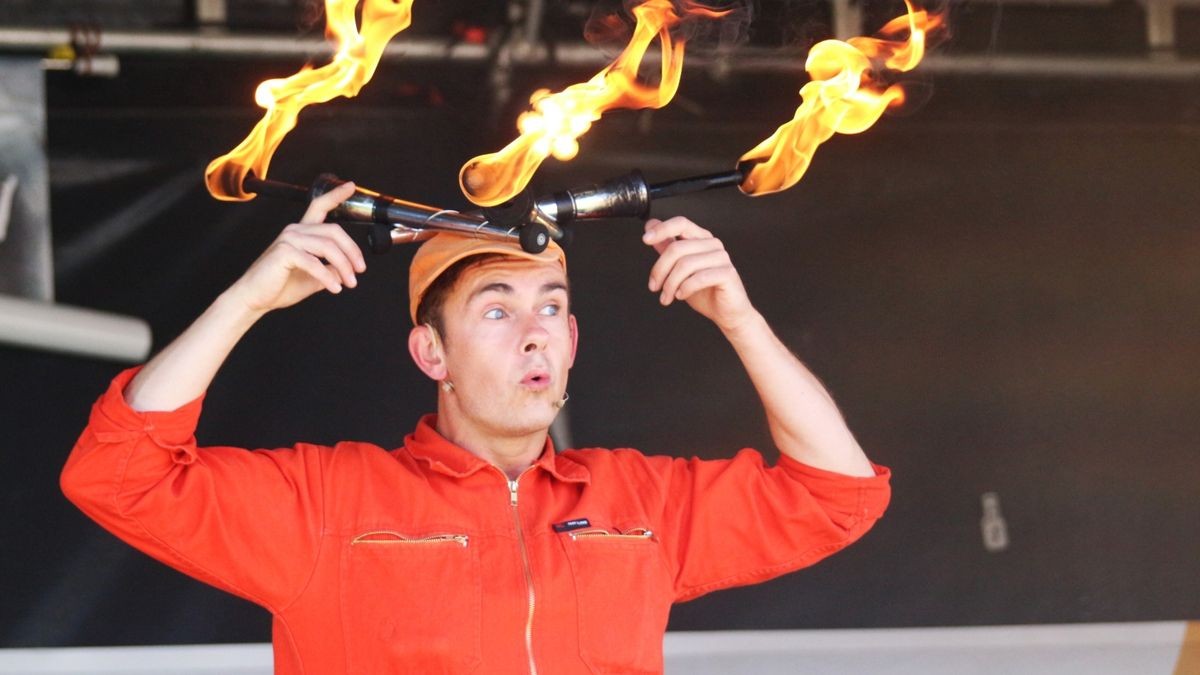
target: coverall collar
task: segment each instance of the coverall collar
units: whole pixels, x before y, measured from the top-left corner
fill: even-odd
[[[406,449],[416,459],[426,462],[432,470],[447,475],[460,478],[468,476],[491,465],[480,457],[452,443],[436,431],[437,414],[427,414],[420,419],[414,432],[408,435],[405,440]],[[556,452],[551,439],[547,434],[544,451],[532,466],[538,466],[561,481],[590,483],[590,473],[586,466]]]

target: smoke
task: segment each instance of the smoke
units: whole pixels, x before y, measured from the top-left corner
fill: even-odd
[[[318,27],[323,27],[325,24],[325,8],[323,0],[299,0],[300,4],[299,11],[297,14],[297,28],[302,32],[308,32]]]
[[[910,117],[924,108],[934,96],[935,88],[933,75],[919,66],[915,69],[904,73],[889,71],[873,71],[880,84],[900,84],[904,91],[904,99],[901,104],[890,106],[884,114],[890,117]],[[934,1],[915,3],[916,9],[926,11],[930,17],[941,17],[941,20],[926,28],[925,37],[925,58],[937,51],[951,39],[950,7],[948,0],[932,0]],[[908,39],[908,30],[903,30],[897,33],[881,36],[891,40]]]
[[[584,26],[584,39],[589,43],[601,49],[606,55],[614,58],[628,42],[633,32],[634,18],[625,8],[622,0],[601,0],[593,6],[592,12]]]
[[[690,9],[698,9],[702,11],[689,13],[674,33],[677,37],[687,40],[689,47],[722,51],[731,50],[749,41],[750,32],[749,28],[754,16],[749,0],[725,0],[705,4],[690,2],[683,3]],[[718,18],[708,18],[703,10],[719,11],[723,14]]]
[[[671,30],[672,39],[687,41],[689,50],[732,50],[749,39],[749,27],[753,17],[750,0],[710,0],[704,3],[691,0],[671,0],[676,13],[681,19]],[[598,0],[584,26],[584,39],[607,55],[615,58],[630,40],[636,20],[632,10],[647,0]],[[721,16],[712,16],[719,12]]]

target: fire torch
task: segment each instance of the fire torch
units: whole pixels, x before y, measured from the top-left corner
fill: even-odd
[[[649,184],[639,170],[595,184],[534,197],[526,190],[501,205],[463,212],[420,204],[359,187],[352,196],[330,213],[329,220],[346,225],[365,225],[370,227],[368,242],[373,253],[385,253],[394,244],[421,242],[442,230],[493,239],[518,241],[524,250],[535,254],[544,250],[552,238],[566,246],[571,238],[571,225],[579,221],[627,217],[646,218],[653,200],[739,185],[745,180],[751,164],[742,162],[735,170]],[[260,179],[250,173],[242,183],[246,192],[306,202],[346,182],[331,174],[320,174],[309,188],[273,180]]]

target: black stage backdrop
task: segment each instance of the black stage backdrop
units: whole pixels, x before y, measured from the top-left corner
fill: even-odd
[[[756,587],[718,593],[675,608],[673,630],[886,627],[1200,618],[1200,499],[1200,340],[1200,92],[1193,81],[1081,81],[943,76],[924,78],[929,101],[907,116],[887,117],[866,135],[837,137],[820,150],[808,177],[786,194],[752,199],[728,190],[660,203],[655,215],[687,214],[723,237],[757,305],[784,339],[827,383],[871,458],[895,470],[893,506],[862,542],[811,569]],[[234,146],[258,119],[249,94],[257,80],[290,73],[296,64],[126,59],[117,81],[79,80],[52,73],[48,84],[53,233],[59,248],[167,181],[192,175],[187,195],[136,232],[57,275],[59,301],[146,317],[160,349],[246,267],[300,207],[279,202],[218,203],[202,190],[204,163]],[[70,506],[57,489],[57,474],[96,397],[122,365],[0,347],[2,437],[0,551],[0,644],[20,646],[268,641],[270,619],[263,610],[192,581],[124,546]],[[644,286],[653,255],[639,241],[639,222],[615,221],[582,225],[569,254],[582,349],[571,379],[570,424],[576,446],[633,446],[648,452],[722,458],[747,445],[774,455],[753,390],[718,331],[683,306],[662,310]],[[393,447],[434,402],[433,388],[407,360],[405,286],[409,248],[371,259],[359,289],[267,316],[239,346],[211,388],[198,434],[201,443],[264,447],[355,438]],[[512,112],[489,112],[480,70],[400,64],[385,67],[359,98],[307,110],[273,161],[271,177],[301,183],[326,170],[413,201],[462,208],[455,177],[462,162],[510,140]],[[793,112],[796,77],[744,77],[722,82],[697,74],[684,79],[680,101],[664,112],[611,114],[584,138],[579,160],[547,163],[537,179],[546,190],[592,182],[640,167],[652,181],[723,170]],[[980,498],[996,491],[1012,542],[1008,550],[991,554],[982,546]],[[518,93],[543,80],[517,81]]]

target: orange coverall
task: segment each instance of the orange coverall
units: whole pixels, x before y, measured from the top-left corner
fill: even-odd
[[[783,456],[775,467],[766,467],[757,451],[743,450],[730,460],[703,461],[644,455],[634,450],[547,450],[517,481],[436,433],[433,416],[424,417],[401,449],[389,450],[357,442],[253,452],[231,447],[197,448],[194,433],[203,397],[171,412],[135,412],[123,400],[122,391],[137,369],[121,373],[98,402],[61,475],[62,490],[84,512],[127,543],[187,574],[265,607],[272,613],[275,671],[282,674],[453,673],[661,673],[662,641],[671,605],[717,589],[756,583],[811,564],[857,540],[881,516],[890,498],[889,470],[877,465],[875,477],[855,478],[817,469]]]

